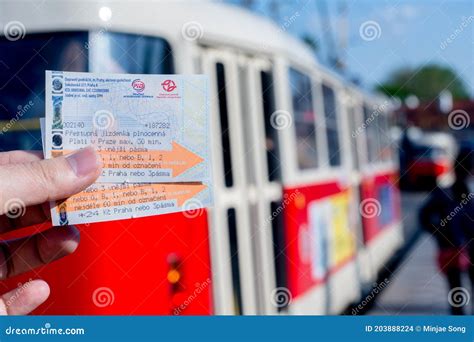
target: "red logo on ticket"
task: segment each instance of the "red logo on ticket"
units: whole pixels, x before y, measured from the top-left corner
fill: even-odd
[[[135,79],[132,83],[132,87],[135,91],[139,92],[143,92],[145,88],[145,83],[139,79]]]
[[[176,83],[172,80],[168,80],[170,79],[163,81],[161,84],[164,90],[168,92],[171,92],[177,88]]]

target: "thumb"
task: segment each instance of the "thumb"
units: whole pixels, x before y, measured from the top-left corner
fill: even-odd
[[[69,155],[55,158],[27,163],[0,166],[0,214],[4,214],[8,211],[53,200],[63,199],[81,191],[93,183],[100,174],[101,168],[101,163],[100,158],[92,147],[88,147],[77,151]]]

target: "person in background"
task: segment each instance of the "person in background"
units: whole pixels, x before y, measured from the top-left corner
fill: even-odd
[[[472,239],[474,235],[474,210],[473,204],[474,194],[469,190],[468,181],[472,173],[472,157],[470,151],[461,150],[455,160],[454,173],[455,178],[451,185],[445,186],[438,185],[432,192],[420,210],[420,222],[423,228],[435,238],[438,246],[438,265],[441,272],[446,276],[451,296],[458,288],[462,287],[461,277],[463,272],[470,268],[471,283],[474,284],[474,268],[466,255],[471,254],[471,260],[474,261],[474,243]],[[464,315],[464,309],[462,305],[457,305],[452,297],[449,301],[452,315]]]
[[[0,152],[0,234],[4,234],[20,228],[42,223],[50,220],[49,201],[63,199],[81,191],[93,183],[99,177],[101,166],[100,159],[95,151],[89,147],[66,156],[47,160],[43,160],[42,153],[22,151]],[[33,235],[9,241],[0,240],[0,279],[4,279],[18,275],[57,260],[75,251],[79,241],[79,232],[75,227],[70,226],[51,228]],[[45,301],[48,297],[50,292],[48,284],[42,280],[34,279],[0,296],[0,315],[22,315],[30,313]]]
[[[411,132],[417,132],[412,123],[407,123],[408,127],[402,133],[399,146],[399,156],[400,178],[400,187],[404,190],[408,190],[413,187],[409,185],[408,173],[410,161],[414,154],[415,148],[415,144],[413,141]]]
[[[467,250],[468,258],[467,266],[471,287],[472,314],[474,314],[474,247],[474,191],[473,187],[474,183],[474,153],[472,149],[463,149],[458,157],[460,163],[455,167],[456,177],[456,181],[453,185],[453,191],[455,196],[463,205],[460,217],[465,243],[465,249]]]

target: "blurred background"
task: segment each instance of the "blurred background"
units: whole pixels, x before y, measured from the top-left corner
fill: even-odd
[[[51,300],[36,313],[83,314],[370,314],[374,315],[470,313],[472,302],[474,214],[472,207],[472,153],[474,149],[474,3],[470,0],[399,0],[292,0],[166,1],[17,1],[0,1],[0,149],[42,149],[38,118],[44,116],[44,70],[140,73],[203,73],[210,76],[211,132],[215,185],[215,207],[189,215],[177,214],[119,223],[128,232],[117,241],[109,223],[81,227],[86,235],[76,256],[40,273],[57,289]],[[93,295],[105,287],[112,305],[97,305]],[[135,257],[127,262],[120,257],[124,243]],[[150,293],[126,300],[129,289]],[[80,295],[71,300],[68,290]],[[96,250],[108,250],[106,256]]]
[[[371,303],[373,294],[377,299],[373,308],[369,303],[368,314],[441,314],[450,312],[448,299],[455,300],[460,308],[470,302],[469,284],[445,296],[446,286],[442,270],[436,264],[437,255],[435,239],[420,231],[418,213],[422,204],[427,201],[440,179],[449,178],[454,166],[456,154],[463,148],[472,153],[474,141],[472,121],[474,113],[474,16],[474,4],[468,1],[376,1],[258,1],[230,1],[273,20],[285,31],[297,36],[313,51],[319,62],[343,77],[346,81],[368,90],[386,95],[394,105],[392,132],[399,160],[400,173],[399,184],[402,191],[403,220],[406,242],[400,253],[400,264],[391,265],[391,284],[377,297],[377,288],[364,299]],[[469,283],[467,273],[463,282]],[[471,230],[474,222],[469,220]]]

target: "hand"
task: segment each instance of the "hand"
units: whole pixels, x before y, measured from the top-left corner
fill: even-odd
[[[88,147],[66,156],[47,160],[42,160],[42,154],[36,152],[16,151],[0,153],[0,234],[24,227],[44,222],[50,218],[48,201],[63,199],[83,190],[95,181],[100,173],[101,166],[100,159],[97,154],[92,148]],[[53,228],[37,234],[12,241],[0,241],[0,280],[20,274],[58,259],[72,253],[77,248],[79,240],[79,232],[75,227],[71,226]],[[31,312],[48,298],[50,290],[46,282],[39,280],[32,280],[18,288],[0,296],[0,315],[23,315]]]

